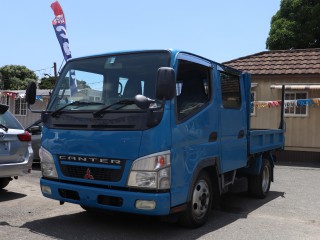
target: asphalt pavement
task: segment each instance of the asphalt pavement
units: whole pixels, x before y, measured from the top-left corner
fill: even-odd
[[[66,203],[60,207],[59,202],[42,197],[39,185],[40,172],[37,168],[30,174],[13,181],[4,190],[0,191],[0,240],[22,239],[34,240],[51,239],[79,240],[90,239],[201,239],[241,240],[271,239],[289,240],[294,239],[320,239],[320,164],[293,164],[285,163],[275,167],[275,181],[271,186],[269,195],[266,199],[260,200],[250,198],[246,193],[239,190],[223,196],[221,209],[213,211],[206,225],[197,229],[186,229],[158,218],[116,213],[99,213],[89,214],[77,205]]]

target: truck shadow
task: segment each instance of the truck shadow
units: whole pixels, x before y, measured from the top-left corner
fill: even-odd
[[[11,192],[5,189],[1,189],[0,192],[0,202],[10,201],[16,199],[22,198],[27,196],[27,195],[19,193],[13,192]]]
[[[88,213],[84,211],[74,214],[60,216],[27,222],[20,228],[26,228],[35,233],[65,240],[81,239],[196,239],[204,235],[217,230],[234,222],[240,219],[247,218],[250,213],[279,197],[284,197],[284,193],[280,192],[270,191],[266,199],[259,200],[250,198],[245,193],[230,194],[223,196],[221,210],[213,210],[206,225],[197,229],[189,229],[180,227],[173,223],[162,221],[159,218],[121,213]]]

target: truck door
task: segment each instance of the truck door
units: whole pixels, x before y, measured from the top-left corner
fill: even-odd
[[[188,195],[190,183],[197,167],[204,160],[213,162],[218,155],[219,149],[217,138],[218,126],[218,119],[215,113],[217,108],[214,104],[216,103],[214,94],[212,94],[213,90],[212,77],[213,68],[210,62],[195,56],[179,53],[175,68],[177,73],[176,86],[176,93],[175,104],[172,110],[172,137],[172,177],[171,200],[173,206],[178,205],[185,202]]]
[[[220,140],[221,148],[221,169],[223,173],[245,166],[247,153],[247,139],[246,134],[247,134],[245,98],[243,86],[241,82],[241,75],[236,72],[229,72],[221,69],[218,74],[219,78],[219,83],[221,88],[221,92],[220,123],[220,132],[221,136]]]

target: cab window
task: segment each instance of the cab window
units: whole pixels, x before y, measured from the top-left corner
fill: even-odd
[[[185,118],[193,115],[197,113],[210,99],[210,68],[202,65],[184,60],[179,61],[178,69],[176,91],[177,89],[177,110],[178,120],[181,120]]]

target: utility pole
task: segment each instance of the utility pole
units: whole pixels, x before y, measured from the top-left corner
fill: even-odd
[[[57,66],[55,61],[53,66],[54,68],[54,75],[55,81],[56,81],[58,77],[57,74]]]
[[[3,84],[4,85],[2,81],[2,74],[0,72],[0,90],[4,89],[3,88]]]

